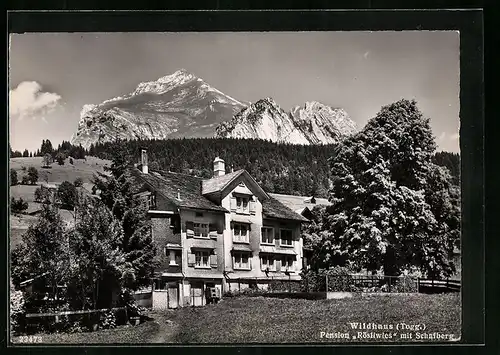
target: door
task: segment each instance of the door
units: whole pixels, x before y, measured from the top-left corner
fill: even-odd
[[[177,308],[178,306],[178,288],[177,283],[169,283],[168,290],[168,308]]]
[[[168,293],[166,287],[166,283],[164,280],[158,279],[156,280],[155,281],[154,288],[152,296],[152,308],[155,310],[164,310],[168,308]]]
[[[191,301],[193,306],[202,306],[205,304],[204,297],[204,286],[203,282],[193,282],[191,285]]]

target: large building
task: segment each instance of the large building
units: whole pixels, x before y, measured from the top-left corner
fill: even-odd
[[[225,291],[237,291],[252,287],[267,288],[270,283],[280,280],[291,282],[300,280],[299,274],[303,266],[303,244],[301,236],[301,223],[309,221],[264,191],[244,169],[226,174],[224,161],[217,157],[213,163],[213,178],[206,179],[178,173],[148,170],[147,152],[142,150],[141,164],[131,170],[139,193],[148,203],[148,214],[152,224],[152,236],[159,252],[160,267],[156,269],[152,297],[152,308],[171,308],[204,305],[211,298],[210,293],[220,297]]]

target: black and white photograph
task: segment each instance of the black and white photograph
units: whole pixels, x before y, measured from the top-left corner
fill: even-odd
[[[455,30],[420,30],[414,31],[157,32],[15,33],[9,34],[9,213],[10,341],[15,344],[259,344],[460,343],[462,324],[460,65],[460,32]]]

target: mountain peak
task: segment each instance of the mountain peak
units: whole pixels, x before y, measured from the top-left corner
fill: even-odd
[[[230,122],[223,122],[216,128],[216,136],[221,137],[246,138],[255,138],[268,139],[272,141],[296,144],[329,144],[336,143],[355,132],[355,124],[344,110],[331,107],[316,101],[307,101],[304,106],[295,106],[290,112],[286,112],[270,97],[266,97],[237,113]]]
[[[182,68],[167,76],[160,77],[158,80],[155,81],[163,83],[176,82],[178,83],[185,82],[186,82],[196,78],[196,76],[186,70],[187,69]]]

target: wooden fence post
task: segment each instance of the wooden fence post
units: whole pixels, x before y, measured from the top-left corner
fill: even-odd
[[[328,292],[328,274],[325,275],[326,279],[326,292]]]

